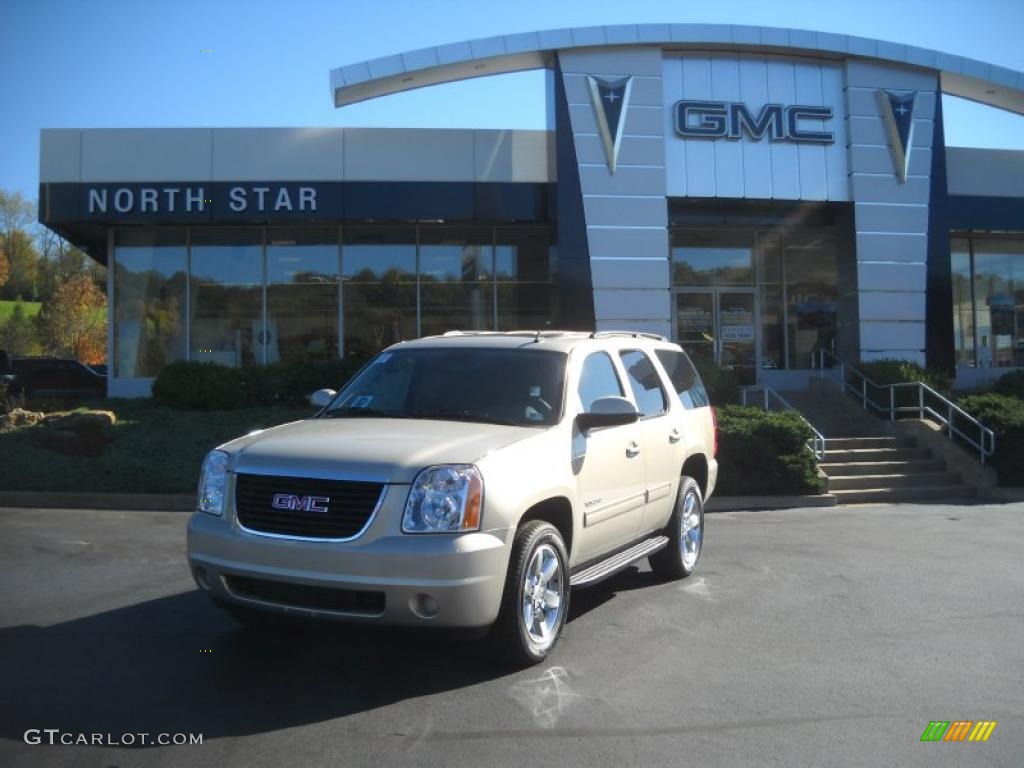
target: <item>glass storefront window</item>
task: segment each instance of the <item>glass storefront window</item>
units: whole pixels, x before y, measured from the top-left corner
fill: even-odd
[[[754,242],[753,232],[711,232],[676,230],[673,234],[672,258],[673,282],[674,286],[720,285],[750,285],[754,283],[754,269],[753,264]]]
[[[151,230],[120,230],[116,235],[114,259],[113,336],[114,355],[113,375],[121,378],[154,377],[167,363],[187,358],[186,325],[187,255],[185,230]]]
[[[267,285],[266,362],[270,363],[333,359],[338,357],[339,260],[337,229],[272,229],[267,229],[266,263]]]
[[[975,364],[979,367],[1001,367],[1024,366],[1024,239],[1006,238],[972,237],[970,244],[972,250],[974,323],[976,345]]]
[[[452,330],[494,330],[494,275],[492,236],[491,229],[477,231],[464,229],[422,228],[420,234],[419,264],[421,321],[420,328],[422,336],[436,335]]]
[[[495,266],[497,313],[497,331],[550,329],[554,316],[556,260],[547,231],[535,231],[499,230],[496,235]]]
[[[975,349],[970,248],[969,240],[962,238],[951,238],[953,318],[956,358],[958,364],[975,365]]]
[[[414,228],[380,227],[349,227],[344,230],[344,243],[342,251],[343,276],[344,346],[345,354],[370,355],[398,341],[416,338],[419,334],[417,320],[416,232]]]
[[[784,248],[784,266],[786,279],[788,363],[790,368],[804,369],[813,367],[815,356],[821,348],[834,352],[837,322],[838,278],[836,248],[832,239],[817,234],[801,234],[787,237]]]
[[[263,363],[268,340],[263,328],[262,313],[263,275],[262,231],[258,228],[191,229],[191,360],[206,361],[234,367]]]

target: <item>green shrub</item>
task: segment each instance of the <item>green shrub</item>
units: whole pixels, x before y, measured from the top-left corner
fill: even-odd
[[[714,361],[703,358],[694,358],[693,361],[703,382],[711,404],[715,406],[730,404],[735,404],[739,402],[739,382],[734,370],[719,367]]]
[[[341,360],[292,363],[281,363],[243,368],[226,367],[214,363],[181,361],[170,364],[162,369],[153,386],[153,398],[157,403],[181,409],[220,410],[274,406],[302,406],[311,392],[321,388],[340,388],[365,362],[365,358],[351,356]]]
[[[961,398],[957,404],[996,433],[995,453],[992,459],[992,463],[998,474],[1000,486],[1024,486],[1024,400],[1004,394],[989,393],[977,395],[972,395]]]
[[[940,392],[949,392],[949,380],[947,376],[940,372],[923,368],[915,362],[898,359],[881,359],[860,364],[855,366],[870,379],[880,385],[908,382],[922,382]]]
[[[716,408],[719,436],[719,472],[717,493],[724,495],[819,493],[820,485],[816,471],[817,461],[805,445],[812,436],[810,428],[794,413],[783,411],[765,411],[756,407],[727,405]]]
[[[993,392],[1000,394],[1014,397],[1024,401],[1024,369],[1008,373],[1000,377],[993,386]]]

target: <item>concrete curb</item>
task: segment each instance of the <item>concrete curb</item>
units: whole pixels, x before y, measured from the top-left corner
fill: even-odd
[[[816,494],[817,495],[761,496],[712,496],[705,508],[707,512],[717,512],[759,510],[767,510],[810,507],[836,507],[838,500],[836,496],[829,494]]]
[[[194,494],[148,494],[126,493],[65,493],[20,491],[12,492],[0,492],[0,507],[72,509],[134,510],[143,511],[193,511],[196,499]]]

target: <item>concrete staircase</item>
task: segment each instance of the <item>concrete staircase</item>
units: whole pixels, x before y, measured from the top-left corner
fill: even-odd
[[[930,450],[919,446],[913,438],[889,436],[828,439],[826,461],[818,465],[827,477],[827,492],[836,496],[840,504],[970,498],[976,495],[976,489],[964,483],[960,474],[950,471],[942,458],[935,458]]]
[[[784,397],[827,437],[827,459],[818,466],[827,478],[825,491],[836,496],[840,504],[874,503],[974,498],[978,487],[964,481],[962,474],[949,468],[945,459],[936,455],[913,436],[894,433],[892,424],[866,412],[850,397],[842,394],[832,381],[812,379],[808,391],[782,392]]]

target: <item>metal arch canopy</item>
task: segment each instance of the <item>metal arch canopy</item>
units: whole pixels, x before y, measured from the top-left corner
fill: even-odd
[[[485,38],[421,49],[344,66],[330,71],[330,85],[335,107],[422,87],[495,74],[553,67],[556,51],[576,48],[645,45],[682,49],[686,48],[813,55],[834,58],[858,57],[939,71],[942,92],[1024,115],[1024,73],[942,52],[880,40],[808,30],[737,25],[691,24],[641,24],[566,28]]]

